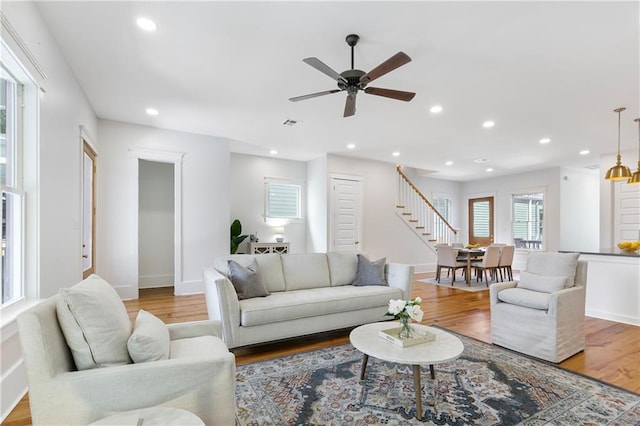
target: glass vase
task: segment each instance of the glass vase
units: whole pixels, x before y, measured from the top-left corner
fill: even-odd
[[[400,322],[401,326],[400,331],[398,336],[400,340],[411,339],[413,338],[413,334],[412,330],[410,326],[410,318],[406,317],[408,318],[400,318]]]

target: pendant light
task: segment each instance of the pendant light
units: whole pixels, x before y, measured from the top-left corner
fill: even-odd
[[[621,107],[614,110],[614,112],[618,113],[618,148],[616,165],[609,169],[606,174],[605,179],[608,180],[627,180],[631,177],[631,173],[629,168],[621,164],[620,145],[620,113],[627,108]]]
[[[639,133],[639,149],[638,166],[637,170],[636,170],[628,181],[629,184],[640,184],[640,118],[633,120],[638,123]]]

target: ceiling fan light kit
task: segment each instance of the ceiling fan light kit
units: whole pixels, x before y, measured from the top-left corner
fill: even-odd
[[[379,65],[368,73],[354,68],[354,49],[359,40],[359,36],[355,34],[349,34],[346,38],[347,43],[351,49],[351,69],[339,73],[334,70],[315,57],[311,57],[303,59],[304,62],[333,79],[337,82],[338,89],[335,89],[289,98],[289,100],[295,102],[329,94],[346,91],[347,95],[343,117],[347,117],[355,115],[356,107],[356,97],[359,91],[363,91],[367,94],[375,95],[408,102],[415,96],[415,93],[390,89],[371,87],[366,87],[369,83],[382,76],[411,61],[411,58],[403,52],[399,52]]]

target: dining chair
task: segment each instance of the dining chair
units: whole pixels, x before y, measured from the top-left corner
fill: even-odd
[[[500,253],[500,257],[498,267],[500,273],[500,277],[501,281],[504,281],[503,276],[503,271],[508,281],[513,281],[512,264],[514,255],[515,247],[514,245],[507,245],[503,247]]]
[[[442,268],[446,268],[448,272],[452,272],[452,286],[455,281],[456,269],[462,269],[466,271],[467,266],[466,262],[459,262],[456,258],[457,250],[452,247],[448,245],[439,245],[437,249],[437,255],[438,261],[436,275],[436,280],[439,284],[440,281],[441,271]]]
[[[472,265],[476,273],[476,280],[481,281],[484,273],[484,279],[488,288],[489,278],[486,272],[490,272],[491,276],[495,276],[497,281],[498,268],[500,256],[500,247],[494,246],[490,246],[486,248],[486,249],[482,260],[479,265]]]

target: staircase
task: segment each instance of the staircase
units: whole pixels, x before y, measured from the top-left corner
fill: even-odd
[[[396,213],[414,232],[426,245],[435,250],[436,244],[451,244],[457,241],[457,237],[458,231],[449,224],[435,208],[431,203],[409,179],[403,172],[401,166],[397,166],[397,190]]]

